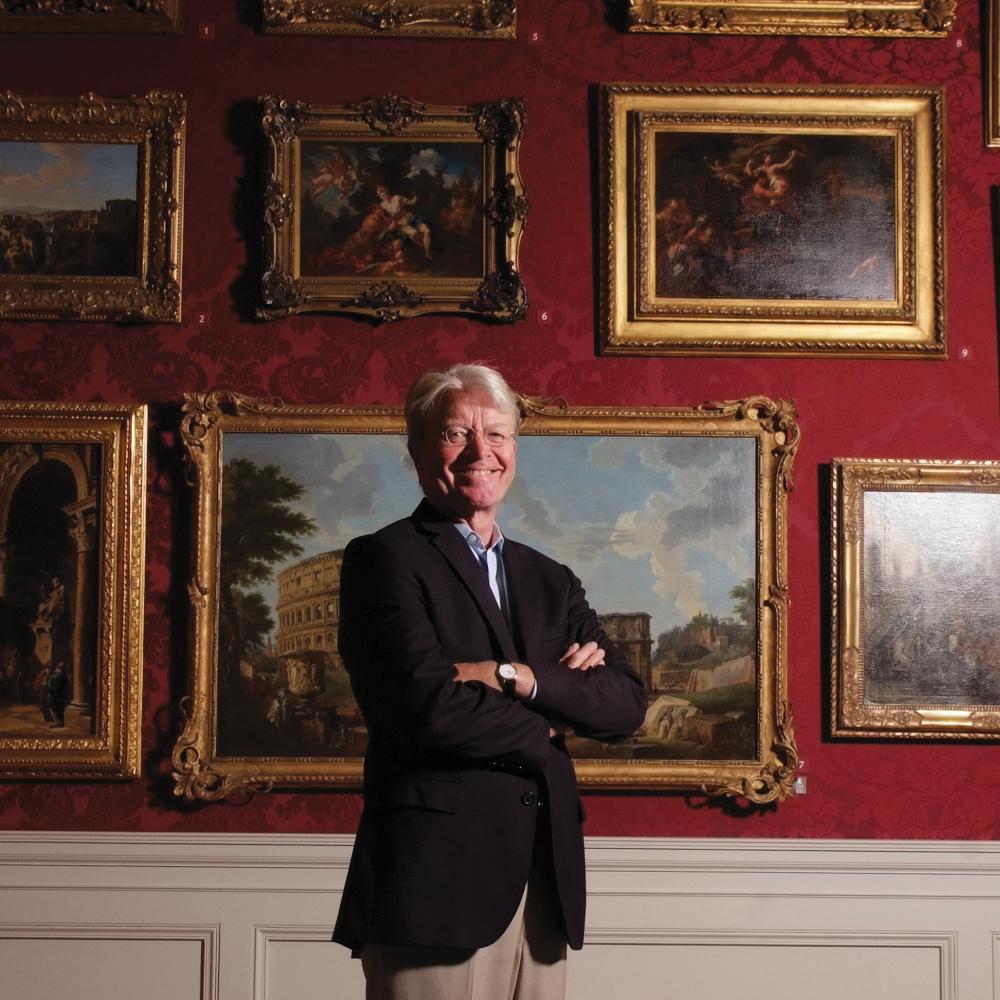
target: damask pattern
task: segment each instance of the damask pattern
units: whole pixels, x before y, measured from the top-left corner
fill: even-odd
[[[167,86],[188,100],[183,319],[179,326],[3,322],[0,326],[0,396],[150,403],[143,777],[127,785],[0,784],[0,828],[346,832],[355,830],[361,802],[355,793],[271,793],[237,803],[188,805],[172,796],[169,752],[178,731],[185,684],[190,505],[177,432],[181,394],[224,386],[242,393],[308,403],[399,403],[411,380],[426,368],[459,360],[493,361],[520,391],[594,405],[682,405],[761,394],[797,400],[803,436],[789,509],[790,591],[789,685],[808,794],[780,807],[748,811],[697,797],[587,795],[588,833],[598,835],[1000,838],[1000,820],[982,788],[993,783],[995,748],[831,744],[823,741],[827,653],[828,462],[833,455],[996,459],[999,391],[991,195],[1000,173],[1000,152],[984,148],[978,5],[961,2],[952,34],[942,39],[808,38],[626,34],[624,0],[526,0],[518,5],[518,38],[510,41],[262,36],[236,3],[212,4],[212,14],[192,13],[182,37],[0,36],[6,85],[22,94],[131,94]],[[944,86],[946,93],[948,316],[952,357],[942,361],[724,358],[598,358],[596,354],[596,83],[613,81]],[[266,91],[316,103],[343,103],[392,92],[429,102],[461,104],[523,96],[529,119],[521,147],[521,168],[532,202],[519,262],[531,304],[526,321],[500,329],[458,316],[422,317],[382,327],[344,316],[303,315],[263,324],[251,319],[259,280],[262,154],[253,137],[252,101]],[[214,39],[199,40],[200,24],[210,15]]]

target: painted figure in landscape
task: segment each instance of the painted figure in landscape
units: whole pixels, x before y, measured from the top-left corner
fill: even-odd
[[[305,142],[302,147],[302,274],[312,276],[389,278],[394,277],[475,277],[483,275],[482,146],[472,143],[430,141],[426,143]]]
[[[655,293],[660,298],[809,299],[890,300],[895,294],[894,141],[891,137],[747,133],[710,133],[661,131],[656,134],[654,207]]]

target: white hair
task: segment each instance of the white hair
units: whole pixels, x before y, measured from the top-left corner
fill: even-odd
[[[443,371],[429,371],[420,376],[409,390],[404,409],[409,445],[419,440],[429,417],[442,398],[453,392],[482,395],[488,398],[497,409],[507,412],[512,416],[516,430],[520,428],[522,413],[518,397],[497,369],[478,363],[458,363]]]

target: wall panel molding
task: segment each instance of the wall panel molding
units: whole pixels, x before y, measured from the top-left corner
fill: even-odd
[[[632,997],[663,996],[665,969],[678,995],[698,995],[701,1000],[730,1000],[734,981],[748,969],[760,970],[740,985],[741,1000],[793,1000],[806,986],[811,1000],[958,1000],[959,996],[1000,998],[1000,932],[995,917],[1000,901],[1000,842],[709,840],[657,838],[590,838],[587,843],[590,895],[586,949],[570,960],[572,1000],[602,997],[627,975]],[[344,835],[0,833],[0,957],[29,942],[45,941],[46,955],[63,956],[78,981],[77,1000],[104,1000],[108,954],[141,950],[147,964],[161,954],[177,967],[173,1000],[313,1000],[361,1000],[361,968],[329,940],[353,840]],[[73,942],[99,942],[92,967]],[[20,983],[24,1000],[50,1000],[28,983]]]

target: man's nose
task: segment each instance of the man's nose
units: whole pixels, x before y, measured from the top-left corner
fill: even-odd
[[[466,450],[469,451],[478,458],[487,457],[492,456],[492,450],[486,442],[484,433],[480,430],[478,431],[473,430]]]

